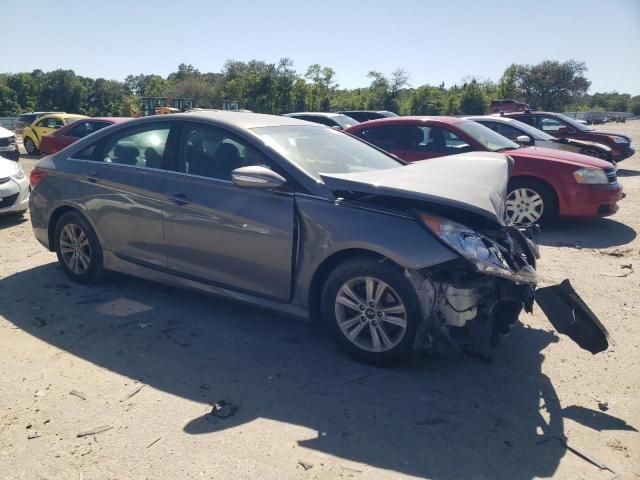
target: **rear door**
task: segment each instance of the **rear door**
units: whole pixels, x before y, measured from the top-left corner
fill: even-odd
[[[54,117],[50,117],[48,118],[43,118],[35,122],[34,126],[32,129],[36,136],[37,143],[39,144],[43,136],[55,132],[59,128],[63,127],[65,125],[61,119]]]
[[[467,142],[450,129],[439,126],[413,125],[405,125],[406,130],[403,134],[403,138],[406,138],[408,143],[401,158],[409,162],[439,157],[472,151],[474,150]]]
[[[405,153],[407,142],[404,137],[408,132],[407,126],[403,125],[383,125],[379,126],[374,126],[360,130],[353,134],[385,151],[393,154],[403,159]]]
[[[184,122],[182,126],[176,163],[168,173],[164,191],[168,201],[164,214],[164,234],[167,246],[168,268],[178,275],[286,302],[290,298],[294,236],[294,197],[289,187],[273,190],[266,190],[237,187],[231,180],[231,171],[242,166],[263,165],[287,177],[266,155],[247,140],[224,129],[207,124]]]
[[[82,151],[72,159],[82,163],[79,173],[82,181],[82,195],[88,216],[99,233],[106,248],[122,259],[149,266],[166,267],[166,257],[162,225],[162,210],[164,202],[165,165],[168,160],[173,139],[171,122],[146,123],[120,130]]]

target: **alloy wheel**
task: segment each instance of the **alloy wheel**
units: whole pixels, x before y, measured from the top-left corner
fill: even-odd
[[[77,275],[81,275],[89,269],[91,262],[91,250],[89,240],[83,229],[79,226],[70,222],[64,226],[61,231],[59,241],[60,250],[64,263],[70,271]]]
[[[538,222],[542,218],[544,211],[544,201],[539,193],[529,188],[522,187],[513,190],[507,195],[506,204],[506,216],[509,221],[515,224],[522,225],[529,225]]]
[[[335,314],[340,330],[349,341],[360,349],[376,353],[391,350],[401,342],[407,330],[407,312],[403,301],[394,289],[384,282],[374,277],[365,276],[353,278],[342,285],[337,294],[335,302]]]
[[[31,155],[35,153],[36,149],[34,142],[30,138],[26,138],[24,142],[24,146],[27,153]]]

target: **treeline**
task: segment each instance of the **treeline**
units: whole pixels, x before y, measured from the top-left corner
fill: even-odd
[[[368,72],[369,85],[363,88],[341,89],[337,83],[335,71],[330,67],[314,64],[303,73],[297,72],[291,59],[284,58],[275,64],[253,59],[247,62],[232,60],[226,62],[220,73],[204,73],[190,65],[182,64],[166,78],[158,75],[129,75],[123,82],[101,78],[96,79],[76,75],[73,70],[35,71],[28,73],[0,73],[0,116],[13,116],[25,111],[63,111],[98,116],[128,116],[140,110],[140,97],[192,98],[196,106],[204,108],[220,108],[223,101],[238,101],[242,108],[258,112],[279,114],[296,111],[325,111],[345,109],[386,109],[405,115],[481,114],[489,112],[490,101],[500,98],[510,98],[528,103],[533,108],[556,111],[571,110],[602,110],[640,113],[640,97],[615,92],[587,94],[590,84],[585,75],[587,69],[584,63],[571,60],[566,62],[546,61],[536,65],[510,65],[498,81],[469,77],[452,86],[438,85],[411,86],[409,73],[401,67],[387,75],[376,71]]]

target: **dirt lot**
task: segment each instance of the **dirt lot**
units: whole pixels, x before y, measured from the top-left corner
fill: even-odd
[[[0,479],[140,479],[144,478],[287,479],[394,479],[403,478],[528,480],[538,478],[595,479],[640,479],[640,284],[640,154],[621,163],[619,173],[627,193],[619,213],[609,219],[564,223],[543,233],[540,270],[547,284],[568,278],[609,329],[616,345],[595,357],[555,333],[539,310],[522,318],[524,323],[496,350],[493,365],[466,359],[427,358],[411,368],[383,370],[362,365],[345,358],[318,327],[200,294],[178,290],[115,274],[105,284],[91,288],[72,284],[57,266],[55,255],[44,250],[32,236],[28,219],[0,218]],[[239,409],[225,420],[208,414],[217,400],[228,400]],[[640,146],[640,121],[606,127],[632,134],[636,147]],[[600,469],[561,445],[561,439],[611,469]],[[22,159],[25,168],[32,168],[34,159]],[[79,436],[98,427],[104,432]]]

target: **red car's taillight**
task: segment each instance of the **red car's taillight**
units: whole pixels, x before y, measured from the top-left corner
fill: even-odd
[[[29,178],[30,183],[31,187],[35,187],[39,182],[47,176],[47,173],[44,171],[36,168],[31,171]]]

